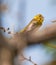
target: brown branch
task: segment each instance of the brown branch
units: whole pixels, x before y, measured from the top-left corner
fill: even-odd
[[[56,23],[56,20],[51,21],[54,23],[55,21]]]
[[[52,38],[56,38],[56,23],[53,23],[52,25],[49,26],[44,28],[44,29],[38,31],[38,29],[37,28],[33,30],[25,33],[17,33],[13,35],[13,37],[11,38],[11,40],[5,38],[1,39],[1,36],[0,37],[1,41],[0,41],[1,43],[5,43],[3,45],[6,44],[7,41],[8,48],[10,46],[10,48],[14,48],[17,49],[17,50],[21,48],[23,49],[22,47],[23,47],[24,44],[27,44],[28,43],[30,44],[30,43],[41,42],[45,41]],[[24,57],[25,60],[29,61],[35,65],[38,65],[34,63],[34,62],[31,60],[31,57],[28,59]],[[4,30],[7,31],[8,30],[2,27],[0,27],[0,29],[4,31]],[[23,42],[23,45],[22,45]],[[21,47],[22,46],[22,47]]]
[[[51,24],[51,25],[46,27],[43,29],[38,31],[38,28],[35,29],[31,31],[24,33],[21,34],[19,32],[18,35],[15,39],[18,38],[20,37],[20,34],[21,36],[21,38],[23,34],[23,38],[26,39],[26,40],[28,44],[32,44],[36,42],[38,43],[39,42],[43,42],[53,38],[56,38],[56,23],[55,23]],[[9,42],[6,38],[5,40],[9,43]],[[16,34],[14,36],[18,34],[16,32]],[[12,39],[13,41],[13,38]],[[11,41],[10,40],[10,42],[11,42]],[[18,36],[19,36],[19,37],[18,37]]]
[[[31,56],[28,58],[24,57],[24,55],[22,53],[21,56],[20,61],[22,61],[26,60],[32,63],[34,65],[38,65],[36,63],[32,61]]]
[[[54,38],[56,38],[56,23],[54,23],[50,25],[41,30],[38,31],[37,28],[34,30],[27,33],[27,37],[28,43],[33,43],[38,42],[36,43],[41,42]]]

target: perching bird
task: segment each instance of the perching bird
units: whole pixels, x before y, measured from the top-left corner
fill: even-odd
[[[39,28],[42,24],[44,20],[44,17],[40,14],[39,14],[35,16],[26,27],[22,30],[19,32],[25,32],[35,29],[37,26]]]

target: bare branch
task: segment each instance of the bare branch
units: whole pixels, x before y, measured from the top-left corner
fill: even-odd
[[[24,57],[24,55],[22,53],[21,56],[20,61],[22,61],[26,60],[32,63],[34,65],[38,65],[36,63],[32,61],[31,56],[28,58]]]
[[[32,31],[31,31],[27,33],[27,37],[28,43],[33,43],[38,42],[36,43],[41,42],[54,38],[56,38],[56,23],[54,23],[50,25],[41,30],[38,31],[37,28]]]

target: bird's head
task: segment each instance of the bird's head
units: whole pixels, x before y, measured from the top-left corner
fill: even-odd
[[[38,21],[37,22],[37,23],[42,24],[44,20],[44,17],[40,14],[37,15],[33,18]]]

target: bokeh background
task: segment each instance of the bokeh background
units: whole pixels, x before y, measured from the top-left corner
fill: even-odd
[[[11,30],[12,31],[17,32],[23,29],[31,20],[35,15],[40,13],[41,14],[43,15],[45,20],[44,20],[42,28],[43,28],[47,25],[49,25],[53,22],[50,21],[55,20],[56,16],[56,0],[1,0],[1,3],[5,5],[6,10],[1,13],[1,23],[0,21],[1,25],[0,26],[2,26],[6,28],[8,28],[8,26]],[[44,48],[42,44],[38,45],[39,44],[35,45],[33,47],[33,45],[28,47],[24,49],[24,52],[23,52],[26,57],[27,57],[31,56],[33,61],[35,61],[38,65],[42,65],[51,61],[52,59],[53,61],[53,58],[52,53],[48,53],[45,48]],[[23,64],[26,65],[31,65],[31,63],[26,61],[24,61]],[[10,36],[6,33],[3,33],[4,36],[8,37]],[[17,62],[15,59],[16,63],[17,63]]]

